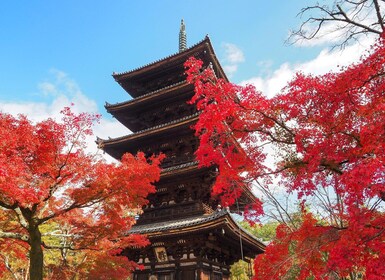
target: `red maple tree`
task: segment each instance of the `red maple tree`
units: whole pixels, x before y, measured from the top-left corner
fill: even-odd
[[[10,270],[9,256],[29,262],[29,274],[31,280],[43,278],[43,251],[48,250],[58,250],[61,260],[55,274],[55,267],[51,267],[51,279],[71,279],[75,273],[83,279],[110,279],[117,275],[121,278],[126,276],[135,264],[118,255],[122,247],[147,245],[147,240],[143,237],[126,234],[134,222],[134,214],[132,209],[140,209],[147,201],[146,196],[155,190],[152,183],[159,179],[160,173],[159,163],[163,156],[154,156],[147,160],[142,152],[135,155],[125,154],[119,164],[108,164],[94,156],[84,152],[86,146],[85,137],[92,134],[91,126],[100,116],[83,113],[74,115],[68,107],[62,111],[63,117],[61,123],[50,119],[34,124],[24,116],[14,117],[8,114],[0,113],[0,261],[0,274]],[[71,271],[69,264],[72,259],[79,255],[67,252],[82,252],[82,261],[77,260],[78,272]]]
[[[301,217],[295,225],[282,224],[277,230],[277,237],[266,247],[266,253],[258,256],[255,261],[255,279],[324,279],[329,277],[337,279],[349,278],[385,279],[385,214],[382,209],[385,192],[385,45],[382,38],[359,63],[343,68],[339,72],[316,76],[298,73],[281,93],[269,99],[250,85],[241,87],[217,78],[211,68],[202,69],[202,62],[193,58],[186,62],[188,81],[195,84],[195,95],[192,100],[201,112],[198,122],[195,127],[197,135],[200,139],[200,146],[196,153],[201,165],[218,165],[218,176],[212,192],[221,196],[224,203],[233,204],[242,191],[242,185],[251,185],[254,181],[268,189],[276,180],[287,193],[297,193],[302,205]],[[317,197],[323,205],[324,212],[312,213],[313,206],[306,203],[313,197]],[[275,151],[275,163],[271,165],[266,163],[266,144]],[[260,202],[251,214],[256,215],[263,213]]]

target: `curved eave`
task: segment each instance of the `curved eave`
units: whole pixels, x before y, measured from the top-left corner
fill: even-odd
[[[129,141],[136,139],[154,135],[154,134],[158,134],[164,132],[168,130],[177,128],[183,126],[185,126],[191,123],[191,124],[197,121],[198,117],[198,114],[194,114],[193,116],[189,116],[182,119],[171,122],[164,125],[161,125],[131,134],[124,136],[116,138],[114,138],[106,140],[100,139],[99,143],[105,147],[118,144],[126,143]]]
[[[214,58],[213,61],[214,65],[218,72],[219,73],[215,73],[218,75],[218,78],[222,78],[223,79],[227,82],[229,82],[229,80],[226,75],[216,55],[213,47],[210,40],[208,38],[208,44],[207,44],[209,49],[210,55],[210,56]]]
[[[195,52],[202,48],[203,50],[207,46],[209,50],[211,55],[214,59],[216,64],[220,70],[221,77],[227,79],[225,74],[216,57],[215,53],[210,40],[207,35],[203,40],[181,52],[175,53],[162,59],[156,61],[145,65],[141,67],[128,71],[120,73],[113,73],[114,80],[119,81],[136,76],[138,76],[145,72],[149,71],[149,70],[157,68],[166,62],[173,62],[179,60],[184,57],[188,58]]]
[[[231,216],[232,215],[227,215],[226,220],[226,224],[230,230],[230,233],[235,235],[237,238],[242,239],[242,242],[247,243],[251,246],[252,246],[259,249],[261,253],[265,251],[266,246],[263,242],[259,240],[243,229],[239,225]]]
[[[193,87],[185,81],[180,82],[167,87],[157,90],[130,100],[118,103],[112,104],[106,103],[105,107],[107,111],[108,112],[114,116],[114,112],[130,109],[138,105],[142,105],[142,104],[147,102],[151,102],[158,98],[158,97],[166,95],[172,92],[180,90],[180,89]]]
[[[213,229],[220,228],[224,229],[226,234],[238,241],[240,237],[244,245],[249,245],[247,246],[254,249],[256,254],[264,252],[265,248],[265,244],[241,228],[239,226],[226,210],[222,210],[213,214],[197,217],[192,217],[184,219],[150,224],[138,226],[134,226],[128,233],[135,233],[144,234],[150,238],[168,237],[188,234],[192,234],[196,232],[208,231]]]
[[[190,162],[174,166],[162,169],[161,173],[161,177],[164,178],[170,176],[174,176],[187,173],[192,171],[196,171],[199,168],[198,163],[199,165],[198,161],[194,161]]]
[[[170,56],[163,59],[134,70],[118,74],[113,74],[114,78],[127,93],[133,97],[144,95],[151,91],[154,91],[158,85],[165,86],[185,80],[184,70],[184,62],[190,57],[195,57],[204,61],[205,66],[208,66],[211,62],[216,74],[220,78],[224,78],[227,82],[228,80],[214,52],[214,50],[208,37],[206,37],[203,41],[192,47],[182,52]]]
[[[191,127],[198,119],[199,113],[161,125],[140,131],[139,132],[116,138],[108,139],[106,140],[98,138],[97,141],[98,146],[113,157],[119,160],[125,152],[129,152],[133,153],[137,152],[136,148],[138,143],[142,143],[146,141],[154,141],[155,138],[164,137],[169,137],[174,133],[181,133],[190,129],[193,134]]]

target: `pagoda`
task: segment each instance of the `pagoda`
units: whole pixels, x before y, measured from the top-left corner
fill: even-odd
[[[199,113],[193,105],[187,103],[194,94],[194,86],[186,82],[184,63],[189,57],[194,57],[203,61],[206,67],[212,67],[219,78],[227,78],[215,54],[208,36],[194,46],[187,48],[184,23],[182,19],[179,38],[179,52],[175,54],[133,70],[118,74],[114,73],[113,77],[133,99],[115,104],[106,104],[106,110],[130,130],[133,134],[106,140],[98,139],[99,145],[110,155],[119,160],[125,152],[135,153],[141,151],[148,155],[163,153],[166,157],[161,166],[162,170],[160,180],[156,184],[156,192],[148,197],[149,203],[142,211],[141,215],[129,233],[146,235],[152,243],[144,248],[130,248],[123,251],[124,255],[142,265],[145,269],[134,271],[133,280],[157,279],[162,280],[215,280],[230,279],[230,265],[241,259],[248,260],[263,252],[265,245],[242,229],[230,213],[231,209],[219,207],[217,198],[211,197],[211,189],[216,173],[216,168],[199,168],[194,153],[199,145],[199,141],[191,128],[198,119]],[[239,202],[239,210],[254,200],[253,194],[246,190]]]

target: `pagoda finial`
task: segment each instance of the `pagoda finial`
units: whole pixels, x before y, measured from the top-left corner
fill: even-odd
[[[187,40],[186,36],[184,20],[182,18],[181,23],[179,35],[179,52],[181,52],[187,49]]]

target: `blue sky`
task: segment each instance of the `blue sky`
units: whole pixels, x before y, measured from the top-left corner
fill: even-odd
[[[302,7],[316,1],[302,0],[263,0],[241,0],[237,1],[223,0],[198,0],[192,1],[150,0],[146,1],[122,0],[117,1],[87,0],[75,0],[57,1],[41,0],[25,1],[2,1],[0,11],[0,110],[11,113],[24,113],[34,120],[57,114],[58,109],[73,102],[82,110],[101,112],[105,120],[95,132],[102,136],[115,136],[124,134],[119,126],[104,110],[104,102],[114,103],[126,100],[128,96],[111,77],[112,72],[120,72],[132,69],[177,52],[180,20],[185,19],[188,45],[193,45],[209,35],[217,55],[232,81],[238,83],[252,83],[268,94],[275,94],[297,70],[321,73],[340,64],[339,60],[353,59],[357,52],[353,49],[342,54],[327,52],[325,41],[303,46],[285,44],[290,29],[297,29],[302,19],[296,16]]]
[[[258,62],[270,60],[272,68],[286,61],[302,61],[314,55],[314,49],[304,50],[283,44],[289,29],[297,26],[301,20],[295,16],[306,1],[225,1],[127,1],[90,1],[84,0],[42,1],[5,1],[1,4],[0,33],[2,40],[0,55],[1,66],[0,100],[29,101],[40,99],[37,84],[53,78],[50,70],[55,69],[66,73],[75,80],[85,94],[95,99],[100,107],[106,100],[117,101],[125,98],[124,94],[110,76],[113,71],[119,72],[128,70],[176,52],[178,45],[178,31],[181,18],[185,19],[189,45],[196,43],[209,34],[219,58],[225,60],[225,51],[224,44],[234,44],[244,52],[245,61],[239,65],[238,70],[231,78],[235,83],[259,73]]]

